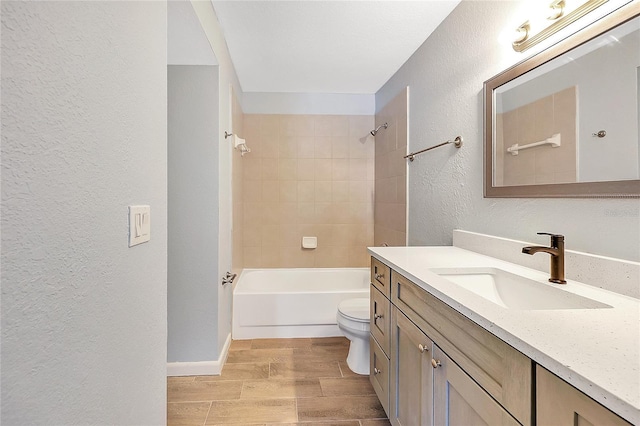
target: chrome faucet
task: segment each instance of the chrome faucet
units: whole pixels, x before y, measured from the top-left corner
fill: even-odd
[[[564,275],[564,235],[545,233],[539,232],[538,235],[549,235],[551,238],[551,242],[550,247],[536,246],[528,246],[522,248],[522,253],[532,255],[539,252],[544,252],[550,254],[551,257],[550,262],[550,276],[549,281],[553,283],[566,284],[566,281]]]

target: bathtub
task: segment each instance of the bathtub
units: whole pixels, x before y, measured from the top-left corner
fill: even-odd
[[[233,302],[232,327],[233,339],[275,338],[290,337],[318,337],[341,336],[336,320],[337,305],[343,300],[358,297],[369,297],[369,268],[342,268],[330,269],[246,269],[242,272],[233,292]]]

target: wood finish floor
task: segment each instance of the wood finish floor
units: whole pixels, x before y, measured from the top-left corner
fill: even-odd
[[[350,371],[346,364],[349,342],[345,337],[333,338],[287,339],[269,339],[232,341],[227,361],[220,376],[168,377],[168,425],[252,425],[363,426],[385,426],[390,425],[369,381],[368,376],[360,376]]]

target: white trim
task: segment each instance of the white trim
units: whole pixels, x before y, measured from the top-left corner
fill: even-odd
[[[229,333],[226,340],[218,360],[212,361],[180,362],[173,362],[167,363],[167,377],[178,376],[212,375],[220,375],[227,358],[231,341],[231,334]]]

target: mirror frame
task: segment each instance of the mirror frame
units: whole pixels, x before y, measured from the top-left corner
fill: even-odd
[[[506,83],[593,39],[622,24],[640,16],[640,7],[638,3],[632,2],[609,14],[573,35],[551,47],[519,63],[486,81],[484,87],[484,198],[640,198],[640,179],[632,180],[533,185],[507,186],[493,186],[493,141],[494,119],[494,90]]]

